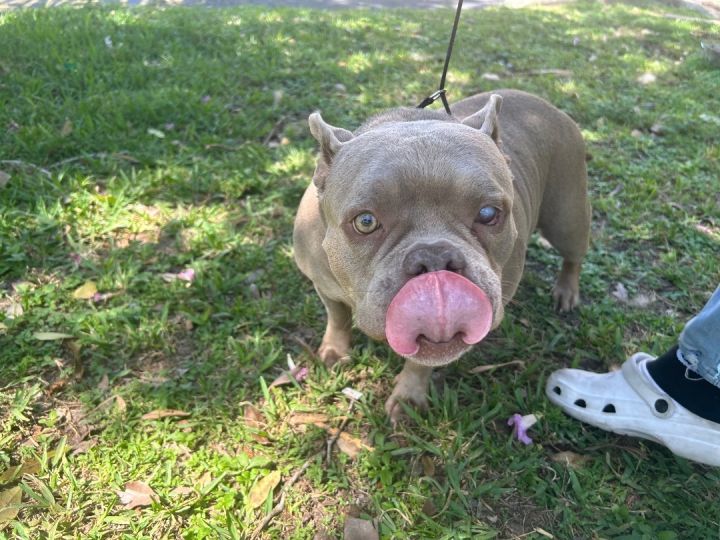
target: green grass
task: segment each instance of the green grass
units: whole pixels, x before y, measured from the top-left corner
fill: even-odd
[[[292,411],[322,412],[337,426],[348,407],[339,390],[349,385],[365,393],[346,430],[375,448],[354,459],[339,453],[328,466],[318,458],[288,491],[285,509],[265,528],[265,538],[311,539],[319,530],[337,538],[347,513],[378,520],[382,538],[544,538],[538,528],[561,538],[719,538],[718,471],[689,463],[654,444],[608,434],[573,421],[548,404],[542,388],[549,371],[563,365],[604,370],[639,349],[663,353],[720,281],[720,92],[720,72],[700,55],[699,40],[720,40],[720,25],[668,17],[658,4],[586,3],[553,8],[464,12],[449,76],[450,100],[503,85],[541,94],[577,120],[589,142],[594,241],[582,274],[583,304],[573,315],[557,316],[551,310],[550,290],[559,261],[555,254],[533,240],[524,280],[500,329],[435,381],[430,408],[394,436],[381,409],[402,362],[385,347],[357,334],[351,365],[328,372],[300,344],[318,345],[325,324],[321,303],[292,263],[291,229],[295,208],[313,170],[315,145],[304,126],[308,113],[320,108],[329,122],[351,128],[382,107],[416,104],[437,85],[452,16],[450,11],[333,11],[243,9],[63,9],[18,11],[0,15],[0,156],[0,170],[12,175],[0,194],[0,472],[25,463],[25,469],[4,479],[0,494],[20,485],[23,505],[13,522],[1,524],[0,538],[247,538],[280,495],[253,511],[246,499],[257,481],[277,469],[284,482],[326,442],[321,428],[292,426]],[[160,497],[150,507],[124,511],[116,494],[129,481],[146,481]],[[542,414],[529,448],[512,441],[505,420],[514,412]],[[267,390],[289,355],[311,370],[306,383]],[[621,282],[632,296],[654,293],[652,304],[640,309],[617,302],[610,293]],[[73,291],[89,280],[114,297],[101,302],[73,299]],[[473,365],[523,359],[526,369],[506,368],[482,375],[468,374]],[[574,469],[554,461],[553,455],[566,449],[590,458]],[[156,409],[179,409],[188,417],[144,421],[140,416]],[[242,414],[249,402],[260,408],[265,423],[255,427]],[[161,278],[191,267],[198,277],[190,284]],[[70,333],[71,340],[38,341],[35,332]],[[542,69],[571,70],[570,76],[533,73]],[[194,488],[185,497],[170,494],[178,485]],[[643,86],[636,79],[646,71],[657,81]],[[483,79],[484,72],[500,75],[499,83]]]

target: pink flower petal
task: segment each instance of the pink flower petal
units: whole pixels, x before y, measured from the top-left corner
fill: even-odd
[[[189,269],[182,270],[181,272],[177,273],[177,278],[184,281],[191,282],[195,279],[195,271],[191,268],[187,268]]]
[[[531,425],[535,423],[536,420],[534,415],[527,415],[527,417],[523,417],[522,415],[515,413],[507,421],[508,426],[513,426],[513,435],[521,442],[526,445],[532,444],[533,440],[527,435],[527,431]],[[532,419],[528,418],[532,416]]]

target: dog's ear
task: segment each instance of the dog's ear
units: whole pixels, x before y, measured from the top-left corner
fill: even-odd
[[[327,164],[329,165],[337,152],[338,152],[344,142],[350,141],[353,137],[351,132],[342,128],[335,127],[328,124],[324,121],[319,112],[313,112],[308,119],[309,127],[312,135],[320,144],[322,155]]]
[[[502,107],[503,98],[497,94],[492,94],[484,107],[480,110],[472,115],[467,117],[462,120],[463,124],[479,130],[492,138],[497,144],[499,141],[499,126],[498,117]]]

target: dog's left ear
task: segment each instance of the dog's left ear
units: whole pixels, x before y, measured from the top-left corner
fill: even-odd
[[[492,94],[484,107],[480,110],[472,115],[467,117],[462,120],[462,124],[479,130],[492,138],[497,144],[499,141],[499,128],[498,117],[502,107],[503,98],[497,94]]]

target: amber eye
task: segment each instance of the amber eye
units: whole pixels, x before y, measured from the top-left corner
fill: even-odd
[[[500,212],[497,208],[491,206],[487,206],[480,209],[474,222],[484,225],[494,225],[498,222],[499,218]]]
[[[379,228],[379,223],[376,217],[372,213],[368,212],[363,212],[355,217],[353,220],[353,227],[358,233],[367,235],[373,232]]]

